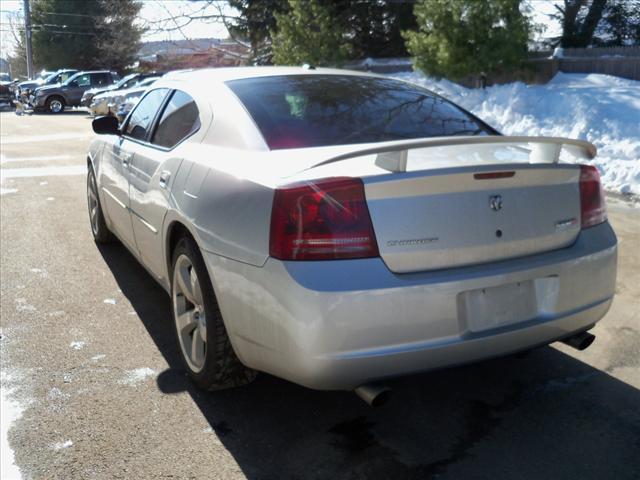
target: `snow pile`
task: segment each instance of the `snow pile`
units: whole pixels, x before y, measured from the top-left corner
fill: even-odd
[[[480,89],[468,89],[446,80],[434,80],[418,72],[395,73],[394,77],[422,85],[464,107],[506,135],[555,136],[584,139],[594,143],[598,149],[598,156],[591,162],[599,168],[605,188],[620,193],[640,195],[640,82],[601,74],[568,74],[558,73],[547,85],[529,85],[519,82]]]

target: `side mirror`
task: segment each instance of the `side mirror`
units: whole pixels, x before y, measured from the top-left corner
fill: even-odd
[[[95,118],[92,122],[92,128],[96,134],[108,134],[121,136],[121,132],[119,129],[119,123],[116,117],[110,116],[103,116]]]

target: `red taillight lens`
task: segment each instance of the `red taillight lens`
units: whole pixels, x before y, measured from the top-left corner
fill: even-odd
[[[308,260],[360,258],[375,257],[379,254],[366,202],[363,183],[360,179],[350,178],[333,178],[278,188],[275,192],[271,220],[270,243],[270,256],[284,260]]]
[[[597,169],[593,166],[581,165],[580,186],[581,212],[581,224],[582,228],[587,228],[601,223],[607,220],[604,192],[600,181],[600,177]]]

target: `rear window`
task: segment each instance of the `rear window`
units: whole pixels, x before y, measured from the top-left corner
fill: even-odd
[[[404,82],[391,79],[345,75],[293,75],[242,79],[225,82],[245,106],[257,125],[270,149],[279,149],[363,143],[442,136],[497,134],[494,130],[453,104],[428,91]]]

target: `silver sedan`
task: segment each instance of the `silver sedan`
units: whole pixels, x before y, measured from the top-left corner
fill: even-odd
[[[563,162],[566,156],[591,159],[597,154],[590,142],[560,138],[504,136],[462,108],[421,87],[385,77],[339,70],[264,67],[188,71],[167,75],[153,85],[121,125],[112,117],[95,118],[93,128],[100,135],[91,145],[88,157],[88,199],[92,232],[98,243],[119,239],[171,295],[176,336],[185,367],[199,386],[211,390],[246,384],[259,370],[315,389],[353,389],[371,403],[380,401],[384,379],[518,352],[561,340],[581,350],[594,339],[587,331],[608,312],[615,290],[617,241],[609,224],[597,169],[591,166]]]

